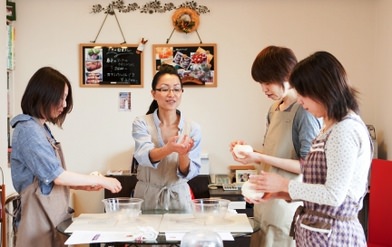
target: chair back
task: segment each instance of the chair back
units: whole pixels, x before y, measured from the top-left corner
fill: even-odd
[[[392,246],[392,229],[389,225],[392,221],[392,212],[391,208],[392,202],[392,161],[377,159],[373,159],[371,167],[371,173],[369,203],[368,233],[368,246]]]
[[[134,156],[132,158],[131,172],[132,174],[136,174],[137,173],[137,169],[139,165],[138,161],[136,160]]]

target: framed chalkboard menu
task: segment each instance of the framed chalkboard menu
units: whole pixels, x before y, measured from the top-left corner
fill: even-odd
[[[88,43],[88,44],[79,44],[80,54],[80,85],[83,87],[111,87],[115,86],[130,87],[143,87],[143,53],[137,51],[137,45],[127,44],[108,44]]]

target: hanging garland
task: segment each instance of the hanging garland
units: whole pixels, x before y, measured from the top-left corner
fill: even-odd
[[[184,8],[188,8],[195,11],[198,15],[203,13],[207,13],[211,11],[207,7],[202,5],[198,5],[195,1],[187,1],[183,3],[176,7],[173,3],[170,2],[163,5],[162,6],[161,1],[156,0],[148,2],[142,6],[140,6],[136,3],[126,5],[123,0],[117,0],[111,2],[108,6],[104,7],[100,4],[93,5],[91,13],[97,13],[104,12],[105,14],[109,14],[114,15],[114,10],[118,10],[121,13],[128,13],[134,11],[140,10],[140,13],[147,13],[151,14],[156,13],[164,13],[176,9]]]
[[[172,22],[175,29],[176,30],[180,32],[189,33],[197,30],[197,29],[199,25],[199,15],[195,10],[185,7],[183,7],[176,10],[172,17]]]

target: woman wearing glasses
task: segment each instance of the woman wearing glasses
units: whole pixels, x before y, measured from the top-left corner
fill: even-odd
[[[179,210],[189,212],[191,209],[191,195],[189,186],[187,181],[198,175],[201,163],[200,156],[201,149],[200,145],[201,137],[201,133],[200,126],[196,123],[185,119],[182,113],[177,109],[181,102],[183,91],[183,86],[180,78],[175,68],[169,65],[162,65],[160,69],[155,75],[152,82],[152,88],[151,92],[153,100],[146,115],[137,117],[133,123],[132,135],[135,141],[135,146],[134,157],[139,165],[137,169],[137,177],[138,181],[135,188],[135,197],[144,199],[143,210]]]

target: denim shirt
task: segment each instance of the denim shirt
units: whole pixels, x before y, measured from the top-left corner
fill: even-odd
[[[50,130],[46,125],[42,126],[32,117],[24,114],[20,114],[13,118],[10,123],[14,129],[12,139],[11,166],[11,172],[13,185],[16,191],[20,193],[33,182],[35,177],[39,180],[40,187],[43,194],[49,194],[54,184],[53,181],[55,179],[64,171],[53,147],[49,141],[47,135],[51,136]]]

